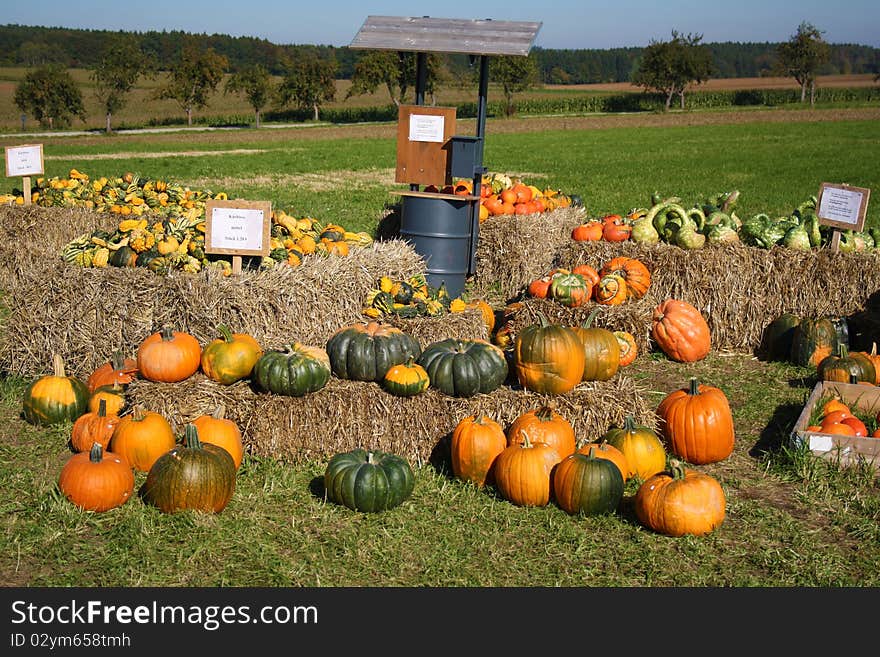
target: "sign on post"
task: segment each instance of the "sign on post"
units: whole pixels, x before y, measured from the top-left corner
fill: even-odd
[[[22,186],[24,205],[31,205],[31,186],[30,175],[40,175],[44,174],[43,153],[43,144],[29,144],[5,148],[6,177],[22,177]]]
[[[863,230],[870,193],[870,189],[852,186],[845,184],[822,183],[818,194],[816,213],[820,223],[834,228],[830,245],[833,252],[838,250],[840,239],[840,230],[852,230],[857,232]]]
[[[271,203],[267,201],[217,200],[207,200],[206,207],[205,253],[214,254],[225,254],[233,256],[233,273],[241,273],[241,256],[267,256],[270,249],[271,211]]]

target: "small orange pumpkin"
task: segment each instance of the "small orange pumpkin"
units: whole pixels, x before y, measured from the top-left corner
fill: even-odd
[[[156,460],[175,446],[176,440],[172,426],[165,417],[157,412],[147,410],[142,407],[135,407],[131,414],[123,416],[117,425],[110,442],[110,450],[124,458],[136,470],[147,473]]]
[[[558,453],[555,448],[545,443],[531,441],[527,435],[522,442],[509,445],[496,457],[494,468],[495,482],[501,496],[512,503],[521,506],[547,506],[551,496],[551,473],[558,460]]]
[[[211,415],[204,414],[195,418],[192,422],[196,427],[201,442],[216,445],[226,450],[232,456],[236,470],[240,467],[243,457],[244,451],[241,432],[237,424],[232,420],[225,417],[225,405],[219,404]]]
[[[640,485],[633,502],[635,513],[640,523],[657,532],[668,536],[697,535],[707,534],[721,525],[725,516],[726,499],[720,483],[711,476],[695,470],[686,468],[677,459],[670,459],[670,471],[661,472],[647,479]]]
[[[619,330],[613,332],[618,341],[620,357],[619,367],[625,367],[631,364],[636,358],[638,354],[638,347],[634,336],[630,332]]]
[[[104,450],[100,442],[95,442],[88,451],[83,451],[72,455],[63,466],[58,478],[58,488],[70,502],[87,511],[103,512],[124,504],[132,495],[135,481],[131,467],[121,456]]]
[[[651,276],[647,267],[643,262],[636,258],[624,256],[617,256],[608,261],[599,271],[600,276],[615,273],[623,277],[626,282],[627,295],[631,298],[640,299],[646,294],[651,282]]]
[[[95,443],[99,443],[103,449],[107,449],[116,427],[120,421],[120,417],[115,414],[107,414],[107,400],[101,399],[97,412],[89,411],[80,416],[73,424],[70,441],[72,449],[77,452],[89,451]]]
[[[610,274],[601,275],[600,279],[594,289],[594,298],[597,303],[604,305],[619,305],[628,300],[629,296],[626,281],[621,275],[614,273]]]
[[[470,415],[459,421],[452,433],[450,449],[452,472],[460,480],[473,482],[478,488],[494,481],[493,470],[495,459],[507,446],[507,438],[503,429],[497,421],[486,415]]]
[[[197,339],[191,334],[175,330],[168,325],[151,334],[140,343],[137,352],[138,370],[143,378],[156,382],[178,382],[186,379],[198,371],[201,363],[201,347]]]
[[[560,461],[576,450],[576,440],[573,427],[568,420],[556,411],[553,404],[547,404],[523,413],[514,419],[507,432],[507,445],[519,444],[525,442],[526,437],[533,442],[548,444],[557,451]]]
[[[113,353],[109,361],[96,368],[89,376],[86,382],[90,393],[103,386],[118,384],[124,387],[131,383],[137,377],[138,371],[137,361],[132,358],[126,358],[122,352],[118,351]]]

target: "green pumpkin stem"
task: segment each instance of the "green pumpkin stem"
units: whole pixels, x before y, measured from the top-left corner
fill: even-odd
[[[100,442],[95,441],[90,449],[89,454],[89,458],[90,462],[95,463],[100,463],[103,458],[103,448]]]
[[[223,340],[227,343],[234,342],[233,334],[230,328],[224,324],[217,325],[217,330],[220,334]]]
[[[528,434],[528,430],[522,430],[521,435],[522,433],[523,441],[521,444],[521,448],[532,448],[533,446]]]
[[[538,408],[535,413],[536,418],[543,422],[548,422],[553,420],[554,410],[555,412],[554,404],[550,402]]]
[[[595,318],[603,309],[602,307],[598,307],[592,310],[586,319],[582,324],[582,328],[589,328],[592,324],[592,323]]]
[[[97,415],[100,417],[106,417],[106,398],[100,398],[99,403]]]
[[[688,394],[692,396],[699,395],[699,385],[697,377],[691,377],[689,383],[689,387]]]
[[[172,326],[165,325],[161,328],[160,333],[163,341],[170,341],[174,339],[174,330]]]
[[[636,425],[634,417],[632,415],[628,415],[625,417],[623,429],[628,433],[634,433],[636,429]]]
[[[668,466],[673,479],[678,480],[683,480],[686,476],[684,464],[680,460],[676,459],[670,459],[668,462]]]
[[[185,427],[184,432],[184,440],[185,446],[189,449],[201,449],[202,445],[199,438],[197,426],[189,422]]]

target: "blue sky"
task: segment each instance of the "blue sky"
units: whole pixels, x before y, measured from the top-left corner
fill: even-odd
[[[653,40],[669,40],[672,31],[703,35],[703,42],[782,42],[794,36],[800,23],[806,21],[818,28],[829,43],[851,43],[880,47],[880,0],[736,0],[727,3],[714,0],[614,0],[605,3],[592,0],[485,0],[456,3],[455,8],[440,2],[349,0],[252,0],[248,1],[156,0],[133,2],[86,0],[41,0],[37,2],[2,0],[0,24],[11,24],[134,31],[175,30],[197,33],[216,33],[263,38],[278,44],[348,45],[368,15],[466,18],[542,22],[535,45],[546,48],[609,48],[647,45]]]

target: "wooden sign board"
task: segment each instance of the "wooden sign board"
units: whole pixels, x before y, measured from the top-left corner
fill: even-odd
[[[270,249],[271,205],[269,201],[217,200],[207,200],[205,211],[205,252],[211,254],[227,254],[235,256],[267,256]]]
[[[452,183],[449,168],[450,139],[455,133],[456,107],[438,107],[419,105],[400,105],[398,114],[396,182],[402,183],[444,186]]]
[[[6,176],[11,177],[41,175],[44,173],[43,153],[43,148],[42,144],[31,144],[5,148]]]
[[[870,189],[841,184],[822,183],[818,194],[816,213],[820,223],[838,229],[859,231],[863,230],[865,221]]]

